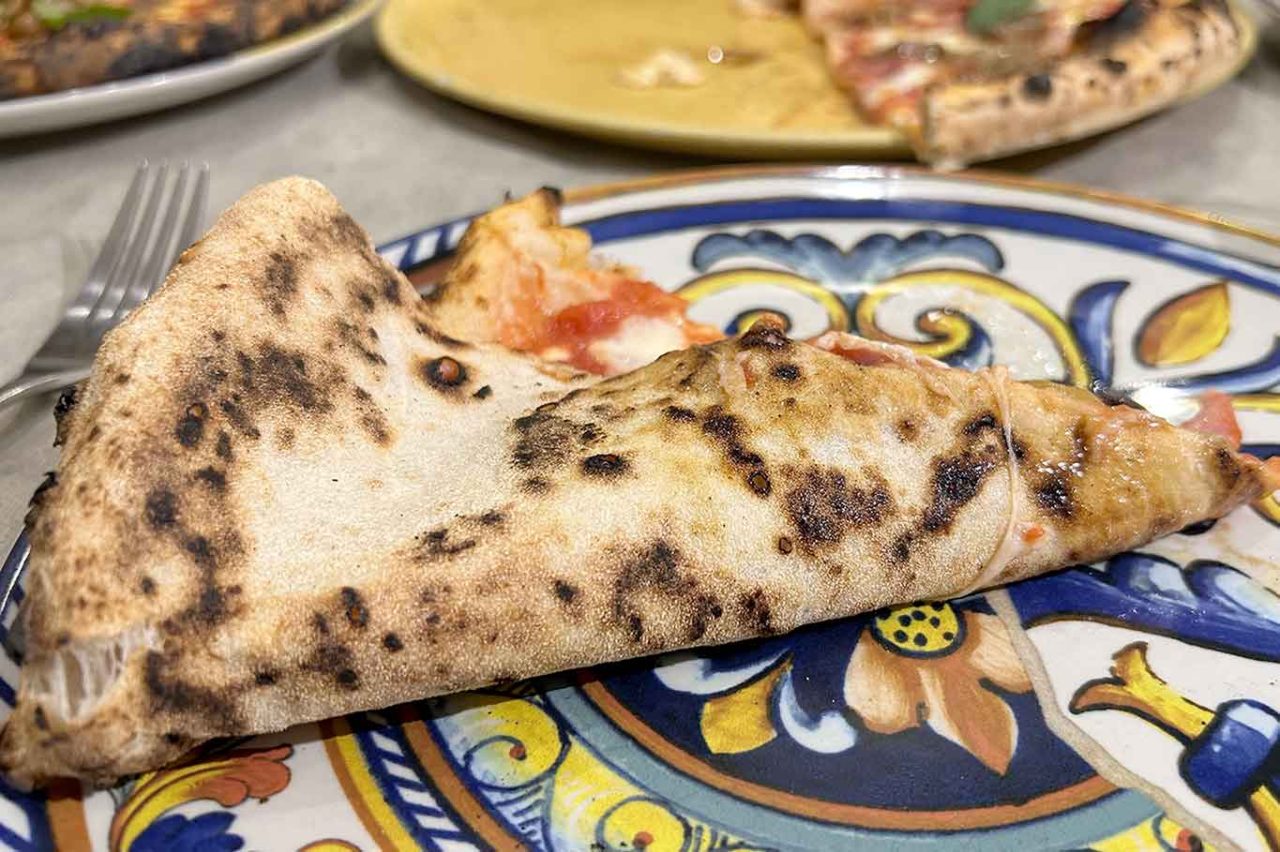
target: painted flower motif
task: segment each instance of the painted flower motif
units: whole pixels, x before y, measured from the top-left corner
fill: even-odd
[[[1004,627],[997,617],[950,603],[923,603],[879,612],[864,629],[849,660],[844,679],[844,702],[858,714],[868,731],[891,735],[924,725],[968,751],[992,771],[1004,775],[1016,748],[1018,731],[1016,717],[996,689],[1022,694],[1033,688]]]
[[[168,812],[192,802],[210,800],[223,808],[232,808],[251,798],[264,800],[284,790],[290,782],[291,772],[284,762],[292,755],[292,746],[281,745],[269,748],[239,749],[142,775],[114,814],[109,831],[109,848],[115,852],[150,849],[197,850],[204,852],[233,852],[243,846],[244,840],[230,831],[235,816],[222,810],[193,817]]]

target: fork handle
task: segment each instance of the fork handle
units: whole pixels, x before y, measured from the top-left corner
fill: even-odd
[[[0,388],[0,409],[24,396],[49,392],[65,388],[87,378],[90,373],[90,366],[81,366],[76,368],[57,371],[25,374],[13,382]]]

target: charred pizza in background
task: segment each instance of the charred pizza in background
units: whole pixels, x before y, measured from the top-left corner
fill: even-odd
[[[133,77],[219,57],[285,35],[335,13],[349,4],[350,0],[113,0],[107,4],[68,0],[10,0],[0,6],[0,100],[49,93]]]

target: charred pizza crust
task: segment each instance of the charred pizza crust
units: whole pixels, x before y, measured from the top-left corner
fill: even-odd
[[[1079,50],[1040,72],[975,83],[952,83],[936,86],[926,93],[921,106],[921,129],[916,144],[923,159],[942,165],[956,165],[1077,138],[1142,117],[1168,105],[1221,76],[1241,60],[1244,47],[1240,25],[1226,0],[1194,0],[1182,5],[1157,7],[1148,11],[1131,3],[1131,16],[1097,26]]]
[[[218,57],[289,33],[332,14],[349,4],[348,0],[138,0],[129,18],[68,24],[64,29],[34,38],[0,43],[0,100],[49,93],[137,76]]]

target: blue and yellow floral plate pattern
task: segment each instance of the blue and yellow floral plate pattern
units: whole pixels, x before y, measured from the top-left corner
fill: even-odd
[[[93,795],[68,785],[38,796],[0,789],[0,847],[12,849],[209,850],[678,850],[1013,849],[1172,850],[1280,848],[1280,505],[1267,499],[1215,523],[1189,529],[1141,550],[993,592],[947,602],[922,602],[758,641],[579,672],[307,725],[271,737],[213,744],[186,762]],[[590,230],[601,253],[638,268],[690,299],[692,316],[733,332],[764,310],[781,314],[797,337],[835,328],[906,345],[959,366],[1005,363],[1020,378],[1053,380],[1130,396],[1175,421],[1196,414],[1196,393],[1213,388],[1231,395],[1252,453],[1280,454],[1280,240],[1202,217],[1132,200],[996,177],[945,177],[910,170],[845,167],[719,170],[568,193],[565,218]],[[434,281],[467,225],[460,219],[383,246],[383,253],[423,286]],[[0,700],[11,702],[15,667],[0,659]]]

